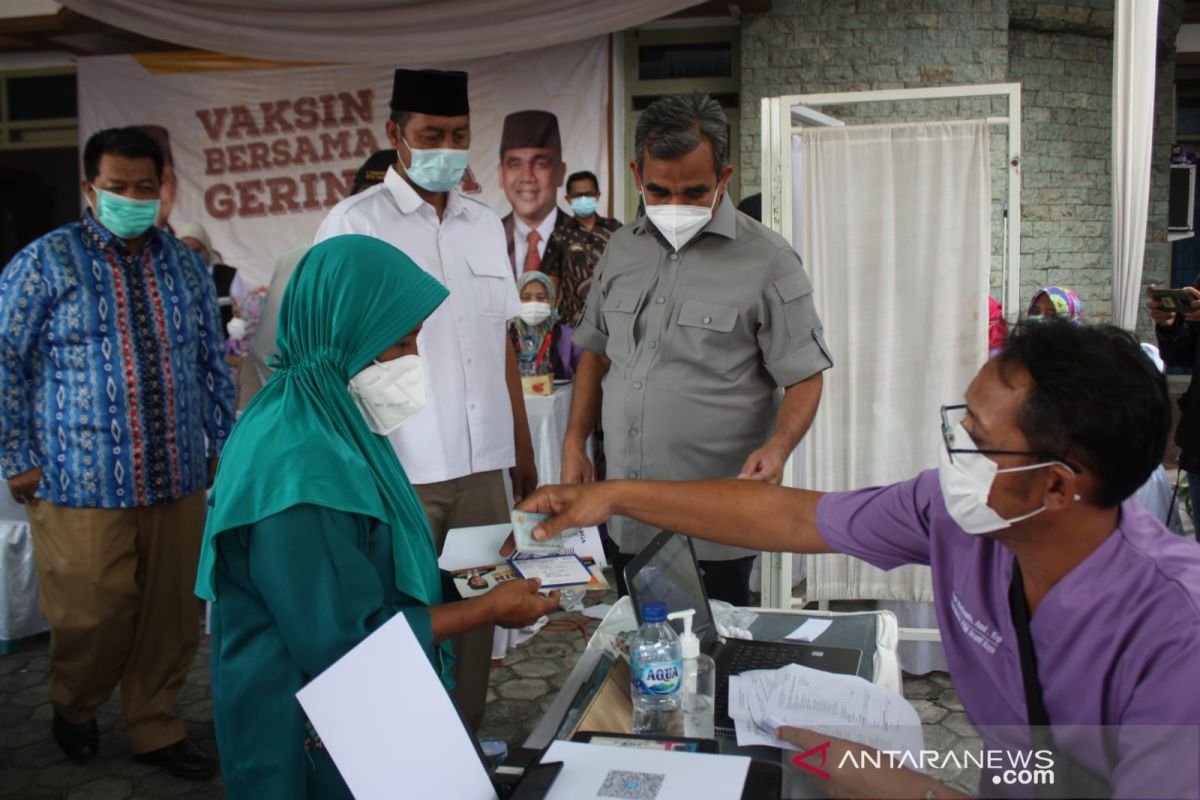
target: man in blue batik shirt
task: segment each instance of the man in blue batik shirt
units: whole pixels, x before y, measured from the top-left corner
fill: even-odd
[[[82,220],[47,234],[21,250],[0,275],[0,465],[14,499],[27,505],[39,576],[42,610],[52,626],[50,698],[54,711],[52,734],[67,755],[80,762],[95,756],[98,741],[95,712],[119,684],[132,753],[184,777],[205,778],[215,771],[215,761],[186,738],[183,722],[172,708],[197,649],[199,608],[192,592],[204,519],[206,489],[234,418],[234,385],[224,359],[222,327],[213,286],[202,261],[184,244],[156,227],[163,162],[160,147],[140,130],[110,129],[94,134],[85,145],[83,190],[89,206]]]

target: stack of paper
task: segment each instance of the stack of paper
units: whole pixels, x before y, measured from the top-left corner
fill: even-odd
[[[757,670],[730,676],[728,704],[730,717],[734,718],[738,745],[764,745],[785,748],[794,747],[774,735],[779,726],[804,728],[881,750],[917,752],[923,748],[923,735],[919,716],[911,704],[901,696],[857,676],[840,675],[793,664],[776,670]]]

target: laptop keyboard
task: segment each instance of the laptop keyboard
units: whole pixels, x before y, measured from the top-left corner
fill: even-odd
[[[733,734],[733,721],[728,715],[728,676],[758,669],[777,669],[792,663],[797,663],[797,647],[793,644],[780,644],[757,641],[751,646],[735,646],[725,671],[718,675],[715,690],[715,705],[716,713],[715,724],[719,733]]]
[[[733,674],[760,669],[776,669],[798,661],[799,653],[795,644],[784,644],[765,642],[756,642],[751,646],[736,646],[728,663],[727,674]]]

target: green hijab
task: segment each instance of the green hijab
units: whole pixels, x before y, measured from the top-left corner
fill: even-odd
[[[225,531],[249,525],[302,503],[373,517],[390,527],[397,588],[429,607],[442,602],[439,571],[427,517],[387,438],[371,432],[347,389],[348,380],[430,315],[448,295],[447,290],[395,247],[369,236],[336,236],[311,248],[299,263],[283,295],[277,332],[278,364],[274,374],[241,415],[223,451],[209,503],[196,584],[196,595],[215,601],[214,571],[217,537]]]

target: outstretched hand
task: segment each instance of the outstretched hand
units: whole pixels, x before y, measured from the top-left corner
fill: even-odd
[[[517,506],[518,510],[552,515],[550,519],[542,522],[533,530],[533,537],[538,540],[550,539],[566,529],[593,526],[606,521],[612,514],[609,485],[603,483],[583,483],[585,484],[545,486],[539,489]]]

